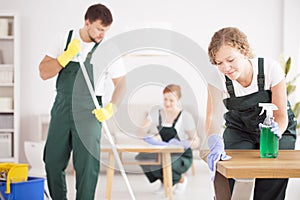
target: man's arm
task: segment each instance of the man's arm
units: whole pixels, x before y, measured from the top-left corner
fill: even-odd
[[[120,104],[126,92],[126,80],[125,76],[120,76],[122,77],[114,78],[112,79],[114,86],[114,90],[112,96],[111,103],[112,103],[117,106]]]
[[[67,50],[61,53],[57,58],[53,58],[46,55],[42,61],[41,62],[39,66],[40,73],[40,77],[44,80],[46,80],[55,76],[62,68],[66,67],[66,66],[72,59],[75,56],[80,52],[81,48],[79,39],[74,38],[68,45],[68,46]]]
[[[52,58],[46,55],[41,62],[39,66],[40,77],[44,80],[46,80],[51,78],[55,76],[59,73],[62,68],[62,67],[59,63],[57,59]]]
[[[121,103],[122,99],[123,98],[126,91],[126,85],[125,76],[120,76],[122,77],[114,78],[112,79],[114,86],[115,87],[113,92],[111,101],[105,108],[95,109],[91,112],[94,114],[98,121],[102,122],[109,119],[116,111],[118,105]]]

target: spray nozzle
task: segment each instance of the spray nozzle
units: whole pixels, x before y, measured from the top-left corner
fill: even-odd
[[[264,112],[265,111],[266,111],[266,115],[270,117],[273,117],[273,110],[278,110],[278,108],[275,104],[269,103],[259,103],[259,107],[262,107],[262,110],[260,114],[258,115],[262,115]]]

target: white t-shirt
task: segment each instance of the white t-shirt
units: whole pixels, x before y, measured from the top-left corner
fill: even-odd
[[[95,86],[95,91],[98,96],[111,96],[112,93],[110,92],[113,90],[114,86],[112,80],[113,79],[121,77],[126,75],[126,69],[122,60],[122,58],[119,58],[107,68],[101,76],[102,77],[98,77],[98,80],[95,76],[94,79],[95,83],[96,87]]]
[[[184,140],[188,139],[189,138],[187,133],[185,132],[187,131],[191,131],[196,130],[195,124],[192,116],[190,113],[184,110],[183,110],[175,125],[175,128],[177,132],[179,139]],[[155,129],[159,125],[159,111],[156,109],[152,110],[151,110],[147,117],[147,119],[151,120],[151,130],[155,130]],[[172,123],[166,123],[166,121],[164,119],[164,112],[165,111],[161,110],[162,124],[163,127],[172,127]]]
[[[54,42],[47,53],[45,54],[49,56],[49,57],[56,58],[64,52],[66,46],[67,40],[69,33],[69,31],[67,31],[67,32],[59,36],[57,40],[55,41]],[[82,41],[82,40],[79,33],[79,29],[74,29],[73,32],[71,40],[74,38],[76,38],[80,40],[81,49],[80,53],[82,60],[85,60],[88,53],[91,51],[95,44],[94,42],[87,43]],[[76,56],[71,60],[78,63],[78,60]]]
[[[285,78],[285,75],[281,66],[277,61],[271,59],[265,58],[264,59],[264,65],[265,85],[265,90],[268,90],[276,85]],[[235,96],[238,97],[247,95],[258,91],[257,74],[258,76],[258,59],[257,57],[253,59],[249,59],[252,64],[253,68],[253,78],[251,83],[248,87],[244,87],[237,82],[236,80],[232,80],[232,81],[234,88]],[[229,97],[226,87],[225,80],[225,76],[219,72],[220,75],[223,80],[223,92]]]
[[[113,88],[112,79],[124,76],[126,75],[126,70],[123,62],[122,59],[118,59],[109,67],[106,70],[101,77],[94,77],[95,83],[95,92],[97,96],[103,96],[107,94],[111,94],[110,90],[114,89]],[[59,37],[51,47],[47,53],[45,54],[49,56],[49,57],[56,58],[63,53],[66,46],[67,40],[69,34],[69,30],[64,34],[59,36]],[[85,60],[89,52],[91,51],[95,44],[94,42],[87,43],[82,41],[82,40],[79,33],[79,29],[74,29],[72,36],[72,39],[76,38],[80,40],[81,48],[80,54],[83,61]],[[78,63],[78,60],[76,56],[71,60]]]

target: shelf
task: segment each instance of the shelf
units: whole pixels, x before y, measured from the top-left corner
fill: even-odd
[[[14,36],[2,36],[1,35],[0,40],[13,40],[14,38]]]
[[[0,163],[7,162],[15,162],[14,158],[13,157],[9,157],[7,158],[0,158]]]
[[[0,68],[13,68],[13,64],[0,64]]]
[[[0,83],[0,87],[13,87],[14,85],[14,83]]]
[[[19,134],[20,118],[19,108],[20,98],[19,78],[20,70],[20,53],[19,30],[18,16],[14,13],[0,13],[1,30],[0,37],[0,105],[0,135],[9,135],[10,139],[8,140],[4,137],[0,137],[0,162],[18,162],[19,156],[19,144],[20,132]],[[10,154],[4,153],[6,152]]]
[[[5,112],[5,114],[10,113],[14,113],[14,110],[12,109],[9,109],[5,110],[0,110],[0,114],[4,114]]]
[[[0,132],[6,132],[11,133],[9,132],[14,132],[14,129],[0,129]]]

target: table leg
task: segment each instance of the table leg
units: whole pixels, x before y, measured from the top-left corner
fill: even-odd
[[[163,160],[162,164],[163,176],[164,183],[163,181],[164,187],[165,198],[166,197],[168,197],[168,181],[167,183],[168,178],[168,174],[165,166],[164,165],[165,161],[166,163],[164,156],[161,157],[163,157],[162,162]]]
[[[253,191],[255,179],[236,179],[232,195],[231,194],[228,179],[218,172],[216,172],[215,180],[214,183],[216,200],[235,200],[246,199],[250,199],[251,195]]]
[[[215,177],[214,183],[215,195],[215,199],[218,200],[230,200],[231,198],[231,194],[230,190],[229,183],[228,179],[221,174],[217,171]]]
[[[249,199],[250,199],[251,195],[253,191],[255,179],[235,179],[235,182],[233,191],[231,200]]]
[[[167,193],[170,200],[174,199],[173,198],[173,194],[172,187],[173,183],[172,178],[172,167],[171,154],[169,153],[163,153],[163,172],[165,192],[166,195],[166,190],[167,188]],[[166,196],[167,198],[167,195]]]
[[[111,200],[112,187],[112,183],[114,174],[114,156],[112,152],[109,152],[108,159],[107,169],[106,176],[107,174],[106,189],[106,199]]]

